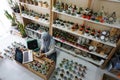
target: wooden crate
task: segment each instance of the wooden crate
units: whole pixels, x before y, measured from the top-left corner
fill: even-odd
[[[45,80],[48,80],[50,77],[55,68],[55,63],[51,60],[45,57],[39,58],[35,56],[34,55],[33,59],[43,64],[45,61],[49,62],[51,64],[50,67],[50,68],[46,75],[45,75],[41,73],[36,71],[29,67],[29,63],[24,64],[20,64],[20,63],[16,61],[18,63],[24,67],[29,70],[35,74],[39,76]],[[30,63],[31,63],[31,62],[30,61]]]
[[[105,75],[104,73],[103,78],[102,80],[119,80],[117,79],[116,78],[106,74]]]

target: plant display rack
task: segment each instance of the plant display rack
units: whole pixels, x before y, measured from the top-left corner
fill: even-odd
[[[19,9],[20,7],[20,13],[23,20],[24,25],[26,26],[28,24],[32,22],[37,23],[41,25],[49,26],[49,32],[52,36],[53,35],[55,31],[53,30],[55,29],[62,30],[60,31],[66,32],[75,36],[78,38],[81,37],[89,40],[94,43],[95,42],[100,43],[98,44],[106,45],[112,47],[111,52],[110,50],[109,54],[104,54],[106,53],[101,54],[97,52],[93,51],[90,51],[89,48],[87,50],[82,47],[80,47],[67,41],[62,39],[59,37],[57,37],[53,36],[55,40],[67,45],[70,46],[75,47],[73,48],[78,49],[87,53],[88,54],[92,55],[93,56],[99,57],[100,61],[96,61],[89,58],[87,58],[83,56],[81,56],[77,54],[75,54],[75,51],[70,51],[65,48],[64,48],[57,46],[55,47],[69,53],[75,56],[79,56],[78,57],[90,62],[102,68],[104,68],[105,67],[107,63],[111,58],[114,54],[114,53],[118,47],[119,44],[120,46],[120,41],[118,38],[117,42],[113,43],[108,41],[103,41],[94,37],[90,35],[86,35],[83,33],[79,32],[78,28],[77,30],[73,30],[69,29],[64,26],[54,24],[54,21],[58,18],[62,19],[60,20],[65,20],[61,18],[67,17],[68,17],[68,19],[66,18],[66,21],[70,21],[69,17],[70,18],[76,20],[83,24],[88,25],[89,23],[102,26],[106,28],[110,28],[109,29],[110,32],[113,28],[113,33],[116,29],[119,30],[120,30],[120,24],[116,23],[109,24],[109,23],[101,21],[97,21],[85,18],[82,16],[75,15],[73,14],[74,15],[69,14],[64,11],[60,11],[56,9],[56,6],[57,2],[61,1],[63,0],[50,0],[48,1],[48,5],[46,8],[45,6],[41,6],[41,4],[43,5],[40,0],[39,2],[38,0],[37,4],[29,2],[31,0],[19,0],[19,5],[20,3]],[[29,11],[33,10],[35,13],[34,9],[37,9],[37,11],[41,11],[41,12],[36,12],[39,14],[45,14],[44,13],[44,11],[49,11],[49,17],[48,21],[46,21],[43,19],[39,18],[35,16],[34,17],[29,15],[24,14],[23,11],[23,7],[24,5],[24,9],[28,9],[28,11]],[[86,0],[87,2],[85,8],[91,8],[92,4],[94,0]],[[28,30],[32,32],[37,33],[39,35],[41,35],[41,31],[40,33],[39,31],[28,28],[25,29]],[[63,3],[69,4],[71,4],[67,2],[69,1],[63,1]],[[109,1],[116,1],[117,3],[117,0],[106,0]],[[30,35],[29,35],[30,36],[33,38],[38,38]],[[94,44],[92,44],[87,45],[90,46]],[[71,28],[74,24],[69,27]],[[43,2],[46,2],[43,0],[41,1]],[[72,7],[74,6],[75,8],[75,5],[72,5]],[[103,30],[107,30],[105,29],[103,28]],[[73,3],[76,4],[78,3]],[[119,32],[118,34],[120,34]],[[33,6],[33,9],[32,8]],[[43,12],[43,13],[42,12],[42,10]],[[62,16],[64,17],[61,17]]]

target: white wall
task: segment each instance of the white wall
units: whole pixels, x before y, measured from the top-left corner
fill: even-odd
[[[10,28],[10,21],[8,20],[4,14],[4,10],[7,10],[10,14],[12,12],[10,8],[8,3],[6,2],[9,0],[0,0],[0,36],[4,35]]]

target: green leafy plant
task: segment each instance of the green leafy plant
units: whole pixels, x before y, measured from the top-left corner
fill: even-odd
[[[14,26],[18,25],[16,23],[16,19],[14,15],[13,16],[9,13],[7,13],[9,12],[5,10],[5,11],[4,15],[11,21],[11,25]]]
[[[20,34],[21,34],[23,38],[27,36],[25,29],[25,26],[21,23],[17,21],[18,28],[20,32]]]
[[[13,26],[17,26],[19,30],[21,35],[23,36],[21,37],[26,37],[27,36],[25,30],[25,26],[21,23],[17,21],[16,20],[15,16],[12,16],[12,15],[8,13],[9,12],[5,10],[5,13],[4,13],[7,18],[11,21],[12,25]]]

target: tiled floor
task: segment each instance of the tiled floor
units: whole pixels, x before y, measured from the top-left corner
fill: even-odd
[[[20,65],[18,64],[14,61],[7,59],[2,59],[4,60],[0,60],[0,78],[3,80],[42,80],[41,78],[29,71]],[[72,56],[62,51],[59,51],[58,49],[57,61],[57,65],[58,65],[60,61],[64,58],[66,58],[70,60],[72,60],[87,66],[88,68],[87,75],[86,73],[86,78],[83,80],[100,80],[102,74],[100,74],[100,72],[98,68],[90,63],[85,61],[81,59],[75,58]],[[11,45],[11,43],[15,41],[19,42],[23,42],[25,45],[26,40],[25,42],[25,39],[23,39],[17,36],[7,34],[7,35],[2,37],[0,40],[0,51],[3,51],[3,49],[10,45]]]

